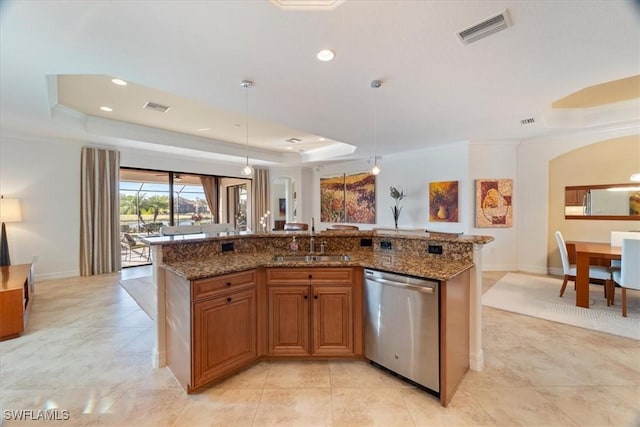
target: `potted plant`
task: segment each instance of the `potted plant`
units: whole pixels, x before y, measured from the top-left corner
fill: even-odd
[[[402,189],[398,190],[396,187],[390,186],[390,195],[395,201],[395,205],[391,207],[391,210],[394,218],[395,228],[398,229],[398,219],[402,209],[402,206],[399,205],[399,203],[405,196]]]

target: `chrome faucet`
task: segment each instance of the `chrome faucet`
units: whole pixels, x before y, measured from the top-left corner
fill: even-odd
[[[326,242],[324,241],[322,241],[320,245],[320,254],[324,254],[325,252],[326,246]]]
[[[310,253],[314,253],[315,251],[315,239],[313,235],[310,236],[309,251]]]

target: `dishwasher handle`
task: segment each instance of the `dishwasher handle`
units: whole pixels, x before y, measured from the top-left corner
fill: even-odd
[[[368,281],[371,281],[385,285],[389,285],[391,286],[413,290],[424,293],[431,294],[435,293],[435,287],[427,286],[421,286],[404,283],[389,280],[378,277],[373,277],[369,276],[365,279]]]

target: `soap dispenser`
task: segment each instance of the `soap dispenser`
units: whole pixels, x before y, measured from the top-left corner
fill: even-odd
[[[299,247],[299,245],[297,241],[296,236],[293,236],[293,238],[290,244],[290,250],[294,252],[298,251]]]

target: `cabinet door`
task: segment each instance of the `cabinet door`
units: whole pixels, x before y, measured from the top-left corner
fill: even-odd
[[[199,302],[193,304],[193,387],[197,387],[220,377],[255,360],[257,356],[256,337],[256,292],[255,288],[220,297]]]
[[[312,287],[313,293],[313,304],[312,308],[313,322],[313,355],[322,356],[354,355],[353,322],[354,317],[353,308],[353,288],[349,286],[329,286],[315,285]]]
[[[268,286],[268,316],[269,320],[268,331],[268,338],[269,354],[274,355],[309,355],[309,296],[310,288],[307,284],[300,286]]]

